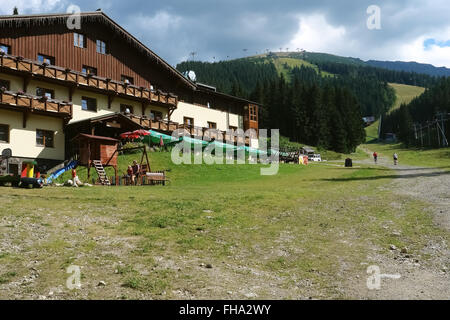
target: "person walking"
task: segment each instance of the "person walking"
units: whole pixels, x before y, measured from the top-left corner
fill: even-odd
[[[394,161],[394,164],[395,166],[398,165],[398,160],[399,158],[397,153],[394,153],[393,157]]]
[[[377,164],[378,154],[379,153],[375,152],[374,151],[373,156],[375,164]]]

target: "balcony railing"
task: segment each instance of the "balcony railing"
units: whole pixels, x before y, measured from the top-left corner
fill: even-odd
[[[158,103],[175,107],[177,106],[178,98],[174,95],[169,93],[165,93],[159,90],[152,90],[148,88],[139,87],[122,82],[83,73],[72,70],[30,60],[20,57],[0,53],[0,67],[8,69],[32,74],[48,78],[54,80],[58,80],[92,88],[116,93],[117,94],[145,100],[149,102]]]
[[[12,108],[18,108],[22,110],[28,110],[32,112],[36,111],[44,113],[50,115],[55,115],[60,116],[66,118],[71,118],[73,113],[73,107],[71,103],[67,102],[62,102],[57,100],[34,96],[19,92],[19,93],[8,91],[0,91],[0,104],[5,105]]]
[[[230,134],[230,132],[213,129],[202,127],[194,126],[183,124],[179,124],[176,122],[160,120],[153,120],[148,118],[144,116],[142,117],[130,114],[126,116],[136,123],[147,129],[155,130],[167,133],[170,133],[177,130],[185,130],[192,136],[196,138],[202,139],[205,137],[209,137],[210,140],[215,139],[230,141],[237,143],[249,145],[250,143],[250,137],[245,137],[240,135]]]

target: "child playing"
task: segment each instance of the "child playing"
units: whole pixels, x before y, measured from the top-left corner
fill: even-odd
[[[73,185],[74,187],[83,186],[83,184],[80,180],[77,174],[76,168],[78,167],[74,167],[72,170],[72,175]]]
[[[127,171],[127,185],[130,185],[134,179],[133,178],[133,169],[131,165],[129,165]]]

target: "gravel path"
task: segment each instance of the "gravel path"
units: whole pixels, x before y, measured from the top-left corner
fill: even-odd
[[[353,293],[357,298],[368,299],[450,299],[450,251],[445,237],[434,238],[430,237],[429,244],[417,255],[403,255],[398,250],[386,250],[387,254],[369,256],[370,261],[375,261],[382,268],[381,273],[400,274],[401,278],[397,280],[383,280],[382,290],[370,291],[360,283],[354,283]],[[401,164],[401,158],[399,165],[395,166],[392,159],[380,157],[377,165],[394,170],[395,179],[387,187],[400,196],[407,196],[429,204],[429,208],[433,214],[434,225],[450,233],[450,172],[437,168],[426,168],[410,166]],[[373,160],[355,161],[361,164],[374,164]],[[420,256],[430,256],[425,263]],[[368,153],[373,154],[368,150],[364,150]]]
[[[407,195],[412,197],[429,203],[434,215],[434,221],[437,226],[450,232],[450,172],[437,168],[414,167],[402,164],[400,159],[399,165],[395,166],[392,159],[382,157],[378,159],[378,165],[384,167],[395,170],[394,173],[399,177],[393,181],[392,190],[400,195]],[[373,160],[365,160],[360,163],[373,164]],[[371,154],[372,152],[365,150]]]

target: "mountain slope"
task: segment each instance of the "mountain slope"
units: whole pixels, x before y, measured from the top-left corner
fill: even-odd
[[[390,83],[389,86],[395,90],[396,97],[396,101],[391,110],[389,111],[391,112],[399,108],[403,104],[408,104],[415,98],[419,96],[425,92],[425,88],[414,86]],[[372,142],[378,140],[379,120],[370,126],[366,128],[366,142]]]
[[[436,67],[430,64],[424,64],[415,62],[389,61],[384,61],[368,60],[366,64],[374,67],[388,69],[388,70],[399,71],[412,72],[434,76],[442,77],[442,76],[446,77],[450,77],[450,69],[443,67]]]
[[[399,84],[390,83],[389,85],[395,90],[397,99],[396,98],[396,102],[391,110],[392,111],[397,109],[403,104],[408,104],[415,98],[419,96],[425,92],[425,88],[414,86]]]

